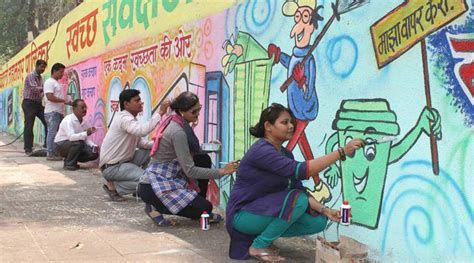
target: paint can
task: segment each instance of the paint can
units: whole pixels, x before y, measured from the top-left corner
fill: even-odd
[[[351,206],[350,206],[348,201],[346,200],[345,200],[340,208],[341,217],[340,219],[340,223],[343,225],[350,225],[351,217]]]
[[[209,217],[210,217],[208,213],[206,212],[208,211],[204,211],[201,216],[200,220],[201,230],[209,230],[210,228],[209,221]]]

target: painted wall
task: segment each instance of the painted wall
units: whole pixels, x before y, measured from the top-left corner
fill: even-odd
[[[19,136],[23,130],[23,117],[21,108],[23,80],[38,58],[45,58],[50,63],[61,62],[69,66],[62,82],[67,93],[76,98],[84,98],[89,108],[87,121],[99,128],[92,140],[100,144],[118,108],[118,94],[125,88],[140,89],[145,109],[139,120],[148,119],[163,99],[173,97],[186,89],[197,93],[204,108],[195,129],[202,143],[218,138],[223,144],[222,153],[213,156],[214,164],[240,158],[254,140],[248,133],[248,128],[256,122],[262,109],[275,102],[292,107],[302,125],[307,125],[300,137],[289,145],[298,160],[320,156],[352,138],[359,137],[372,140],[388,135],[397,137],[397,141],[367,146],[344,162],[338,163],[320,174],[321,186],[309,181],[305,183],[313,195],[330,206],[339,207],[343,200],[348,200],[352,206],[353,224],[349,227],[339,227],[339,233],[351,236],[369,245],[372,259],[426,261],[468,260],[474,256],[474,223],[473,164],[467,160],[474,159],[474,5],[472,1],[448,0],[373,1],[360,7],[345,5],[347,1],[338,1],[337,11],[350,10],[334,20],[330,0],[320,0],[318,12],[324,19],[311,24],[307,21],[313,15],[314,1],[298,0],[301,7],[308,1],[311,8],[298,9],[298,14],[282,1],[255,0],[238,3],[234,1],[177,0],[171,1],[110,0],[106,1],[87,1],[39,36],[2,68],[0,75],[0,129]],[[330,20],[330,25],[300,75],[307,78],[299,84],[293,81],[283,93],[280,88],[293,71],[294,61],[290,59],[296,42],[313,42]],[[210,191],[212,202],[225,206],[234,178],[226,177],[211,184]],[[41,126],[37,120],[35,142],[43,140]],[[331,225],[326,232],[329,237],[336,238],[336,225]],[[427,53],[424,71],[422,49]],[[427,108],[427,96],[432,104]]]

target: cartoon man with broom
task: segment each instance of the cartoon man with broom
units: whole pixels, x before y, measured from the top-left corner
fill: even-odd
[[[290,38],[294,38],[295,44],[291,56],[283,52],[274,44],[268,45],[268,56],[274,58],[274,64],[281,63],[284,67],[288,69],[288,79],[280,88],[282,92],[288,90],[288,105],[295,116],[297,125],[293,136],[286,148],[291,151],[298,145],[305,159],[308,160],[314,159],[312,151],[305,132],[306,128],[310,122],[316,119],[318,112],[319,106],[316,88],[316,70],[315,59],[312,53],[331,24],[335,19],[339,20],[340,15],[358,7],[367,2],[364,0],[338,0],[332,4],[333,14],[320,33],[312,45],[310,43],[312,35],[318,28],[317,22],[324,19],[317,13],[323,6],[317,6],[316,0],[286,0],[282,7],[282,11],[285,16],[293,17],[295,23],[290,33]],[[319,202],[326,203],[331,200],[331,194],[327,185],[317,177],[313,177],[315,186],[311,193]]]
[[[310,145],[306,136],[305,129],[311,121],[316,119],[319,107],[316,89],[316,70],[315,59],[312,53],[334,20],[340,21],[340,16],[365,4],[369,0],[336,0],[331,6],[333,13],[311,45],[311,39],[313,34],[318,28],[317,22],[324,19],[317,13],[323,6],[317,6],[316,0],[286,0],[282,8],[283,15],[293,17],[295,23],[290,33],[290,38],[294,38],[295,44],[291,56],[283,52],[274,44],[269,44],[267,52],[268,58],[273,58],[273,65],[280,63],[288,70],[288,78],[280,88],[282,92],[288,89],[288,105],[295,115],[297,126],[293,137],[286,147],[292,151],[298,144],[305,159],[309,160],[314,158]],[[227,54],[221,59],[225,75],[233,71],[237,64],[241,63],[244,57],[247,61],[261,59],[260,54],[254,49],[248,50],[248,40],[257,41],[247,33],[239,32],[234,44],[231,39],[225,42],[224,47]],[[323,204],[331,201],[331,194],[327,185],[317,177],[313,177],[315,185],[313,190],[310,190],[314,198]]]

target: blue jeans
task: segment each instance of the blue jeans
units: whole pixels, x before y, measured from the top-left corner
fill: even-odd
[[[54,139],[56,135],[59,128],[60,122],[61,122],[63,118],[63,114],[61,114],[57,112],[50,112],[44,114],[46,120],[48,133],[47,134],[46,142],[47,148],[47,156],[50,157],[55,156],[57,155],[56,150],[56,148],[54,144]]]

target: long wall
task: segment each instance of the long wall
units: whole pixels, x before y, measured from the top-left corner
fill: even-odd
[[[469,161],[474,159],[474,7],[472,0],[421,0],[373,1],[321,0],[316,4],[324,7],[315,12],[315,0],[284,1],[254,0],[243,2],[219,0],[175,0],[169,1],[109,0],[105,1],[86,1],[38,37],[6,64],[0,72],[0,129],[16,135],[23,133],[22,91],[26,74],[33,71],[35,59],[44,58],[51,65],[58,61],[67,65],[67,73],[62,82],[68,95],[85,100],[89,108],[87,121],[99,128],[92,140],[101,143],[118,107],[118,94],[125,88],[139,89],[146,107],[139,120],[148,119],[161,101],[187,90],[197,93],[203,106],[199,122],[195,129],[202,143],[218,138],[223,144],[222,153],[212,156],[215,165],[234,159],[240,159],[254,140],[248,133],[248,128],[257,122],[261,110],[274,102],[286,105],[294,111],[304,132],[294,144],[293,152],[298,160],[320,156],[355,137],[371,140],[394,135],[398,140],[366,146],[353,156],[320,174],[324,187],[315,187],[313,180],[304,182],[312,195],[333,207],[339,207],[344,199],[352,205],[352,226],[339,228],[339,234],[350,236],[369,245],[371,258],[394,261],[467,261],[474,256],[474,179],[474,165]],[[211,182],[211,200],[224,208],[235,176]],[[314,43],[318,35],[322,37],[299,76],[293,66],[309,51],[302,46]],[[43,141],[42,124],[35,123],[35,142]],[[331,225],[325,233],[329,238],[337,238],[337,225]],[[287,78],[294,75],[302,81],[283,85]],[[297,1],[301,7],[309,2],[309,8],[291,9]],[[369,2],[360,7],[348,2]],[[324,20],[310,21],[318,13]]]

